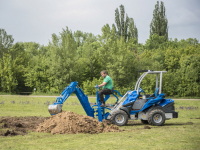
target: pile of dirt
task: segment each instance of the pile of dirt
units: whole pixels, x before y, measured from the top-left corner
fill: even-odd
[[[44,121],[45,119],[49,119],[51,117],[38,117],[34,116],[20,117],[11,117],[7,116],[9,117],[0,117],[0,135],[3,136],[8,136],[23,135],[27,134],[27,131],[35,131],[38,125]]]
[[[77,114],[73,112],[67,112],[63,111],[63,112],[53,116],[49,117],[25,116],[27,117],[0,117],[0,136],[8,136],[25,135],[29,132],[26,131],[41,132],[45,132],[53,134],[69,134],[86,133],[95,134],[93,133],[114,132],[118,132],[120,131],[118,127],[114,125],[109,121],[104,120],[103,123],[99,122],[98,120],[88,116],[80,115]]]
[[[118,127],[114,125],[109,121],[104,120],[103,122],[100,122],[96,119],[88,116],[80,115],[70,111],[67,112],[63,111],[63,112],[51,117],[40,124],[36,130],[38,132],[45,132],[53,134],[70,134],[87,133],[91,134],[109,132],[118,132],[120,131]]]

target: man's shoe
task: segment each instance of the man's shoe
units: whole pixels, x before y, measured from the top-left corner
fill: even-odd
[[[101,107],[106,107],[105,103],[102,103],[103,104],[99,106]]]

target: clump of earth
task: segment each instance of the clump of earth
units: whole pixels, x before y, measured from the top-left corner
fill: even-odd
[[[99,122],[97,119],[87,116],[77,114],[73,112],[68,111],[68,112],[63,111],[63,112],[53,116],[49,117],[28,116],[24,117],[0,117],[0,136],[7,136],[26,135],[28,131],[39,132],[44,132],[54,134],[69,134],[86,133],[93,134],[97,133],[112,132],[118,132],[121,130],[117,127],[119,126],[112,125],[110,121],[104,120],[103,122]]]
[[[111,124],[111,122],[106,120],[105,120],[102,122],[100,122],[96,119],[92,117],[81,115],[75,113],[70,111],[66,112],[64,111],[60,113],[51,117],[51,118],[44,120],[44,122],[40,124],[36,130],[38,132],[45,132],[53,134],[70,134],[87,133],[91,134],[109,132],[118,132],[120,131],[118,127],[115,125]]]

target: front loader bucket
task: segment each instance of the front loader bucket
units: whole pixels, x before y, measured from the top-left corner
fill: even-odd
[[[62,104],[52,104],[54,105],[49,105],[48,108],[49,113],[52,115],[54,115],[60,113],[62,110]]]

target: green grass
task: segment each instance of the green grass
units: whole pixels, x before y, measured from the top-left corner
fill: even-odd
[[[187,101],[176,100],[175,103],[176,111],[180,112],[179,113],[179,118],[175,119],[167,120],[164,126],[159,127],[151,126],[150,125],[151,129],[144,129],[144,125],[140,124],[132,124],[130,120],[128,125],[119,128],[126,131],[113,133],[89,134],[68,134],[52,135],[48,133],[41,133],[31,132],[24,136],[4,137],[0,137],[0,149],[49,149],[47,150],[56,149],[95,149],[93,150],[100,149],[104,150],[111,149],[157,149],[200,149],[200,134],[200,119],[195,119],[200,117],[200,101],[191,100]],[[17,96],[0,96],[0,103],[4,102],[5,103],[0,105],[0,116],[42,116],[46,117],[49,116],[47,101],[50,101],[50,105],[55,101],[56,97],[39,97]],[[70,98],[70,96],[64,104],[63,110],[68,111],[72,111],[77,113],[87,115],[84,111],[77,98]],[[112,103],[116,100],[112,98],[108,100],[108,103]],[[89,101],[94,103],[96,102],[95,98],[90,98]],[[141,122],[139,121],[133,121],[136,122]]]

